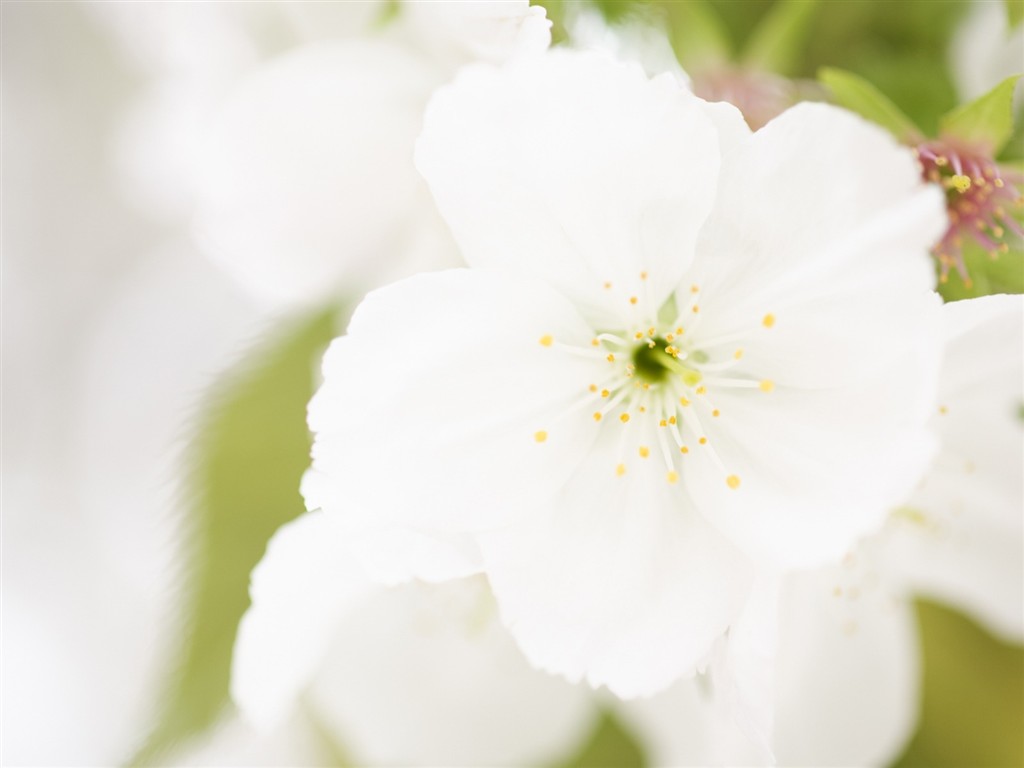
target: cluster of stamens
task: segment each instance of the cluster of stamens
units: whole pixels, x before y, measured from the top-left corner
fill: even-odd
[[[971,281],[963,257],[965,239],[972,239],[984,248],[993,260],[1010,249],[1005,239],[1009,231],[1021,237],[1024,233],[1013,212],[1024,205],[1024,198],[1018,188],[1022,181],[1019,175],[1005,172],[983,152],[941,140],[924,142],[915,149],[925,180],[942,186],[945,191],[950,225],[933,251],[941,268],[940,281],[946,283],[951,269],[955,268],[966,286],[970,287]]]
[[[631,461],[662,458],[666,469],[665,478],[671,485],[679,482],[683,459],[694,450],[704,450],[720,471],[728,488],[740,489],[740,477],[727,469],[705,432],[704,425],[711,420],[727,418],[713,402],[716,390],[743,388],[765,393],[774,391],[774,382],[735,374],[745,354],[737,342],[751,331],[706,340],[695,333],[701,324],[700,287],[692,285],[688,301],[678,308],[671,323],[648,319],[628,332],[597,332],[587,348],[561,343],[548,334],[538,340],[543,347],[558,347],[573,354],[602,359],[609,365],[606,378],[588,384],[584,395],[570,408],[570,412],[587,409],[595,422],[616,421],[623,427],[618,460],[612,469],[617,476],[627,475]],[[638,444],[629,438],[629,432],[653,433],[642,426],[654,426],[654,445]],[[760,332],[775,327],[775,315],[768,313],[761,318]],[[537,442],[546,442],[548,434],[544,429],[534,434]],[[636,307],[638,296],[628,296],[629,305]],[[612,290],[612,283],[604,283],[605,290]]]

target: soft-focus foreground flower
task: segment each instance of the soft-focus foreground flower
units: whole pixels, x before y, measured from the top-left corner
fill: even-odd
[[[325,382],[309,409],[316,440],[306,503],[333,516],[367,510],[381,545],[392,532],[418,569],[487,573],[504,620],[533,664],[629,696],[653,692],[695,669],[739,611],[748,589],[751,559],[775,565],[813,565],[840,555],[910,492],[932,453],[925,425],[933,405],[938,346],[927,249],[944,226],[940,194],[921,184],[913,158],[878,130],[835,108],[804,104],[751,136],[734,108],[703,103],[665,77],[649,81],[638,68],[583,54],[554,53],[496,68],[474,67],[434,97],[416,158],[471,268],[414,277],[369,295],[324,360]]]
[[[946,305],[941,309],[946,343],[940,386],[940,406],[931,423],[942,438],[941,450],[921,486],[891,518],[883,530],[855,547],[839,564],[786,577],[781,594],[774,678],[772,751],[782,765],[884,765],[895,759],[914,729],[918,704],[919,647],[909,597],[923,595],[947,602],[973,615],[990,629],[1017,643],[1024,637],[1024,553],[1021,548],[1024,537],[1024,427],[1018,411],[1024,398],[1024,297],[994,296]],[[710,690],[698,681],[684,681],[657,697],[620,706],[619,712],[641,735],[655,765],[748,764],[757,758],[756,748],[721,715]]]
[[[232,92],[210,124],[197,182],[197,234],[208,253],[258,297],[275,307],[291,307],[335,298],[342,289],[351,297],[398,277],[459,263],[454,247],[413,164],[413,147],[429,95],[468,61],[498,62],[543,51],[550,41],[549,24],[541,7],[531,7],[526,0],[495,2],[400,3],[393,19],[347,40],[325,40],[299,48],[258,68]]]
[[[352,554],[354,540],[345,517],[314,511],[281,529],[270,543],[266,560],[254,571],[251,592],[253,607],[242,623],[234,660],[233,697],[250,721],[265,727],[281,724],[300,700],[341,742],[344,750],[361,765],[463,765],[536,764],[552,760],[571,752],[592,726],[596,712],[590,691],[531,669],[499,621],[493,598],[483,578],[476,576],[440,584],[414,583],[388,588],[372,584]]]

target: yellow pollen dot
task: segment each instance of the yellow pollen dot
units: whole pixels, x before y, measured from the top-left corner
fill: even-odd
[[[597,392],[597,387],[595,384],[591,384],[588,388],[590,392]]]
[[[762,392],[769,393],[774,390],[774,382],[770,380],[764,379],[759,384],[759,388]]]
[[[602,418],[602,414],[599,412],[594,412],[593,415],[593,419],[596,421],[600,421]]]
[[[720,412],[717,408],[712,411],[712,416],[716,418],[720,416]]]
[[[656,330],[654,327],[650,327],[647,331],[647,335],[651,337],[655,335]]]
[[[537,443],[542,443],[546,441],[548,436],[547,432],[543,430],[535,432],[534,438]]]
[[[939,279],[940,283],[944,284],[948,282],[948,275],[946,274],[942,274]]]
[[[691,310],[694,314],[699,313],[700,309],[699,305],[694,304]]]
[[[683,454],[688,454],[689,452],[689,448],[685,445],[680,447],[680,452]]]
[[[599,346],[599,340],[595,338],[593,340],[592,338],[591,345],[594,346]]]
[[[626,472],[626,465],[619,463],[616,468],[616,475],[622,477]]]
[[[640,413],[644,413],[647,411],[646,410],[645,406],[640,406],[638,410],[639,410]],[[646,388],[647,390],[648,386],[646,383],[644,386],[645,390]]]
[[[675,333],[678,337],[678,335],[683,335],[684,331],[684,327],[678,327],[675,329]]]
[[[629,300],[630,304],[635,305],[637,304],[638,300],[639,299],[635,296],[631,296]]]
[[[768,313],[762,318],[762,323],[765,328],[770,328],[774,326],[775,322],[775,317],[772,313]]]
[[[649,274],[645,271],[641,271],[640,276],[641,280],[646,280]]]
[[[643,333],[638,331],[634,334],[634,338],[638,340],[642,339],[643,337]]]
[[[707,391],[705,386],[698,386],[696,390],[696,394],[701,395],[706,394],[706,390]]]
[[[692,284],[690,288],[691,293],[695,294],[699,292],[699,286],[695,284]]]
[[[737,349],[734,354],[734,359],[738,360],[742,358],[743,356],[743,350],[741,349]]]
[[[553,342],[553,337],[548,334],[540,337],[539,343],[543,346],[548,347],[552,346]]]
[[[627,423],[630,419],[630,417],[628,413],[624,413],[620,415],[620,421],[623,423]]]
[[[969,190],[972,184],[971,180],[968,176],[959,174],[951,177],[948,182],[951,187],[961,194]]]
[[[679,478],[678,474],[674,471],[669,471],[666,476],[666,479],[669,484],[673,484],[677,483]]]
[[[996,178],[993,182],[994,186],[998,188],[1002,188],[1004,187],[1004,183],[1002,179],[1000,178]]]
[[[948,163],[947,157],[942,156],[938,156],[935,160],[935,164],[940,167],[945,167]]]
[[[606,389],[602,389],[600,394],[602,398],[608,398],[610,394],[609,390]]]
[[[729,475],[726,479],[726,483],[730,489],[735,489],[739,488],[741,482],[739,477],[736,475]]]
[[[604,289],[609,290],[613,287],[611,282],[605,282],[604,285]]]
[[[699,438],[699,442],[702,446],[703,445],[707,444],[707,438],[705,437],[701,437]]]
[[[640,446],[638,451],[641,458],[648,458],[650,454],[650,449],[646,446]]]
[[[615,358],[614,354],[609,353],[606,358],[608,362],[614,362]]]
[[[939,413],[944,415],[948,413],[948,408],[944,405],[939,407]]]
[[[659,422],[659,427],[667,427],[668,423],[666,419],[661,419]]]
[[[665,338],[667,342],[671,342],[674,340],[674,336],[672,333],[668,333]]]
[[[994,236],[997,238],[1001,238],[1004,236],[1005,232],[1003,228],[999,226],[995,226],[992,231]]]
[[[678,422],[677,421],[676,417],[673,415],[674,416],[670,416],[668,420],[670,424],[674,425]]]
[[[690,401],[686,398],[681,396],[680,400],[680,404],[685,407],[690,405]]]

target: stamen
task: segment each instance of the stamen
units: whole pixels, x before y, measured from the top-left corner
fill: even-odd
[[[546,441],[548,436],[547,432],[543,430],[540,430],[534,433],[534,438],[537,443],[542,443]]]
[[[539,342],[542,346],[547,347],[551,347],[553,343],[554,339],[550,334],[546,334],[540,338]]]

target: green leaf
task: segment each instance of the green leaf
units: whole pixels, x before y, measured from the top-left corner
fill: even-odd
[[[964,261],[970,280],[965,283],[955,269],[950,271],[946,283],[939,284],[939,292],[945,301],[953,301],[1000,293],[1024,293],[1024,252],[1012,250],[1007,253],[997,255],[995,260],[982,248],[973,242],[964,245],[963,255]]]
[[[923,695],[918,731],[897,763],[897,768],[984,766],[1024,766],[1024,742],[1021,738],[1021,726],[1024,716],[1024,649],[998,640],[967,618],[951,610],[922,600],[917,606],[923,645]]]
[[[184,519],[184,582],[182,586],[180,619],[171,626],[182,628],[172,669],[159,701],[161,707],[154,730],[132,761],[136,765],[157,763],[170,749],[214,724],[229,703],[228,692],[231,653],[239,620],[249,605],[248,578],[275,529],[304,511],[298,483],[309,462],[310,441],[304,413],[314,387],[315,357],[333,335],[335,311],[319,313],[279,333],[253,350],[246,360],[214,386],[202,408],[187,455],[193,465],[186,479],[182,511]]]
[[[1007,16],[1008,27],[1011,29],[1015,27],[1024,20],[1024,0],[1004,0]]]
[[[724,65],[730,60],[732,48],[727,30],[715,11],[704,0],[689,0],[685,2],[667,2],[663,4],[669,24],[669,36],[676,55],[682,66],[693,74],[711,68]]]
[[[748,40],[742,61],[744,65],[754,69],[774,72],[785,75],[793,75],[798,71],[806,41],[817,7],[817,0],[781,0],[775,3]]]
[[[819,80],[830,89],[838,104],[887,129],[901,142],[907,144],[917,143],[922,137],[921,132],[905,114],[888,98],[867,81],[852,73],[832,68],[825,68],[819,71]]]
[[[606,710],[602,714],[586,743],[569,759],[557,764],[557,768],[644,768],[647,764],[644,754],[635,737],[624,728],[611,711]]]
[[[954,110],[940,119],[940,132],[942,136],[958,139],[982,147],[994,156],[1001,150],[1013,132],[1013,98],[1015,86],[1021,75],[1014,75],[1004,80],[990,91],[977,99]]]

